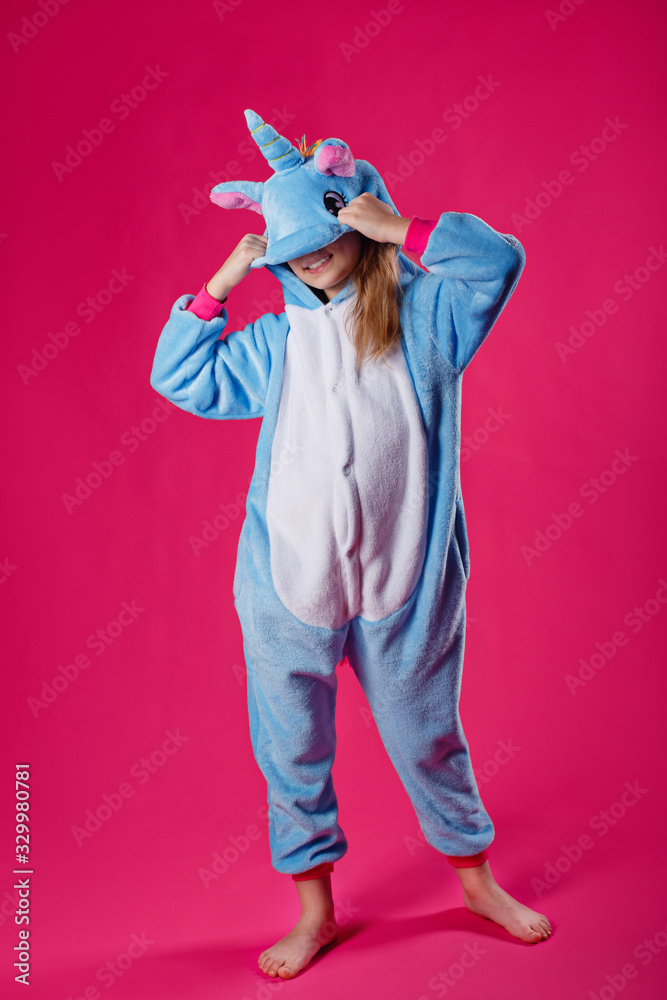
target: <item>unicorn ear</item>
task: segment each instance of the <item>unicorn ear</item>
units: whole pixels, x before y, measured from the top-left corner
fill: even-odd
[[[329,138],[320,143],[314,155],[314,166],[317,172],[327,176],[337,175],[335,176],[350,177],[355,174],[355,163],[353,155],[345,142],[336,138]]]
[[[241,181],[222,182],[211,189],[210,200],[220,207],[228,209],[236,209],[245,208],[263,215],[261,205],[264,186],[263,182]]]

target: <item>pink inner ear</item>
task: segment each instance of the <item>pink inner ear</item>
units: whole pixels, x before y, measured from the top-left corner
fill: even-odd
[[[336,145],[324,145],[317,156],[315,164],[317,171],[324,175],[334,175],[348,177],[354,176],[355,171],[354,158],[349,148]]]
[[[225,192],[211,193],[210,197],[211,201],[223,208],[230,209],[240,209],[245,208],[256,212],[262,216],[261,205],[241,192],[235,191],[223,191]]]

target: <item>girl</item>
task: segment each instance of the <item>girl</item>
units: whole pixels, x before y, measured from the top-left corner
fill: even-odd
[[[465,906],[531,944],[547,939],[552,930],[548,919],[511,898],[493,879],[486,853],[495,831],[479,795],[458,710],[465,631],[465,593],[470,565],[459,472],[461,376],[515,289],[526,258],[517,238],[497,233],[475,215],[445,211],[438,220],[400,217],[378,172],[335,137],[297,148],[249,109],[245,114],[251,135],[275,172],[266,182],[228,181],[213,188],[211,199],[224,208],[248,208],[264,216],[266,233],[246,235],[197,296],[182,295],[173,306],[157,346],[150,384],[162,395],[189,413],[215,419],[263,417],[232,587],[246,658],[251,743],[268,786],[269,834],[273,867],[294,879],[302,908],[296,927],[259,957],[259,966],[269,977],[294,978],[336,934],[330,872],[347,851],[331,775],[335,749],[336,666],[346,658],[363,687],[385,746],[411,800],[426,840],[447,857],[460,879]],[[285,312],[265,314],[239,331],[228,332],[224,301],[253,267],[266,266],[284,285]],[[420,254],[423,271],[403,251]]]

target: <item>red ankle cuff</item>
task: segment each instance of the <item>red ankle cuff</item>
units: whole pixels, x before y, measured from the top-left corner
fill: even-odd
[[[475,855],[467,856],[452,856],[446,855],[447,859],[452,866],[456,868],[465,868],[478,866],[482,864],[488,859],[487,850],[485,849]]]
[[[334,867],[333,862],[325,862],[302,873],[292,875],[293,880],[297,881],[308,880],[322,877],[332,872]]]

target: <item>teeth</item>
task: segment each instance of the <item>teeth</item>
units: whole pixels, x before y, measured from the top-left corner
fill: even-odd
[[[330,259],[331,255],[327,255],[329,256],[323,258],[316,262],[308,266],[306,269],[314,269],[324,262],[324,261]]]

